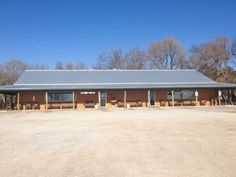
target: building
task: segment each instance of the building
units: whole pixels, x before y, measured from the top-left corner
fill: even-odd
[[[20,110],[31,109],[40,109],[40,110],[69,108],[78,109],[88,108],[133,107],[149,107],[197,105],[197,106],[204,105],[208,106],[221,104],[221,90],[232,89],[236,89],[236,84],[228,84],[215,82],[195,70],[69,70],[26,70],[20,77],[14,85],[0,86],[0,93],[4,95],[4,109],[16,109]]]

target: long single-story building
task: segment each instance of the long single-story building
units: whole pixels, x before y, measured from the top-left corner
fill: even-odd
[[[38,109],[42,110],[53,109],[74,108],[72,109],[95,108],[126,107],[140,107],[183,106],[187,105],[196,106],[205,105],[203,106],[220,105],[222,100],[221,94],[221,90],[236,89],[236,84],[219,83],[212,80],[200,73],[194,70],[26,70],[14,84],[0,87],[0,94],[4,94],[4,109],[14,109],[19,110]]]

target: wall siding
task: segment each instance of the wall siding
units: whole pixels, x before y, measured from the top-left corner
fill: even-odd
[[[32,102],[33,101],[33,97],[35,97],[35,101],[39,102],[40,106],[40,110],[45,108],[45,92],[19,92],[20,94],[20,100],[19,102],[22,110],[24,105],[28,102]],[[127,90],[127,95],[126,99],[127,103],[130,102],[135,102],[139,100],[141,100],[143,106],[147,106],[148,98],[148,90]],[[78,110],[80,108],[84,108],[84,103],[86,103],[86,101],[94,101],[96,105],[97,103],[98,105],[98,91],[95,92],[95,94],[83,94],[82,95],[80,91],[75,91],[75,102],[77,106]],[[216,98],[217,96],[217,90],[215,89],[197,89],[199,94],[198,98],[199,102],[200,100],[204,100],[206,101],[206,105],[210,105],[211,103],[212,98]],[[111,100],[114,98],[118,101],[124,102],[124,90],[108,90],[107,93],[107,101],[108,107],[111,107]],[[168,90],[156,90],[156,104],[158,107],[164,105],[161,105],[161,101],[168,102],[167,98],[167,94]],[[165,106],[167,106],[167,103],[165,103]]]

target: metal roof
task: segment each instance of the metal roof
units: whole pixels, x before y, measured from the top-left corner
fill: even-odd
[[[84,84],[93,83],[91,84],[102,83],[110,84],[113,83],[126,83],[130,84],[135,83],[164,83],[195,82],[214,82],[198,72],[194,70],[74,70],[70,71],[66,70],[48,70],[44,71],[40,70],[28,70],[23,73],[19,79],[14,85],[23,84]]]
[[[165,88],[236,88],[236,84],[230,84],[218,83],[213,81],[207,77],[200,73],[194,70],[26,70],[14,85],[0,87],[0,91],[27,90],[63,90],[86,89],[141,89],[154,88],[158,89]]]

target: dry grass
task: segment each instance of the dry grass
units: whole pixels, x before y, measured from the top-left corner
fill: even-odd
[[[0,112],[0,177],[35,177],[39,176],[46,177],[99,177],[165,177],[236,177],[236,120],[235,107],[230,108],[220,108],[220,112],[215,108],[208,110],[204,108],[198,109],[189,108],[185,109],[148,109],[126,110],[121,109],[101,111],[96,110],[88,111],[62,111],[40,112]]]

